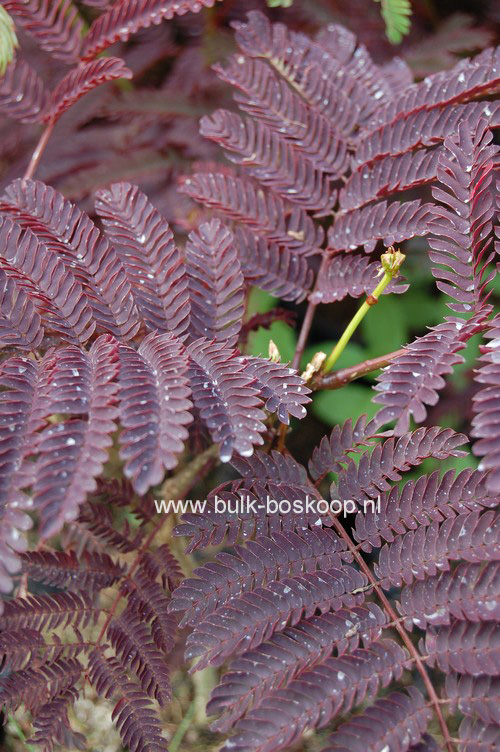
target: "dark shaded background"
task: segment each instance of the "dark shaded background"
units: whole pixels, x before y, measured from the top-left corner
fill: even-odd
[[[263,0],[224,0],[214,8],[161,24],[135,36],[131,42],[114,47],[134,73],[134,80],[97,88],[60,119],[35,177],[50,184],[91,212],[91,193],[112,181],[125,180],[138,184],[172,224],[181,241],[187,232],[201,222],[206,213],[177,190],[179,176],[191,172],[198,161],[221,161],[220,149],[198,136],[198,118],[221,105],[231,106],[231,92],[211,72],[211,65],[234,49],[230,21],[244,18],[248,10],[259,9],[298,30],[312,33],[328,22],[342,23],[357,34],[379,64],[398,54],[406,59],[418,79],[455,64],[459,59],[498,42],[500,2],[414,0],[410,35],[397,47],[386,40],[379,4],[370,0],[295,0],[291,8],[268,9]],[[341,368],[396,349],[439,322],[449,312],[430,275],[425,240],[415,239],[406,244],[409,253],[404,272],[411,284],[405,296],[387,296],[373,309],[337,364]],[[373,413],[372,392],[373,375],[337,391],[317,394],[309,417],[293,428],[287,445],[300,460],[308,457],[313,447],[334,424],[365,411]],[[208,670],[188,679],[180,670],[173,677],[175,700],[166,710],[165,725],[174,729],[184,717],[193,693],[199,700],[179,750],[216,750],[221,740],[207,731],[201,710],[216,676]],[[428,424],[449,425],[458,430],[469,424],[473,387],[470,368],[479,347],[475,337],[465,352],[466,361],[449,380],[438,406],[428,411]],[[39,126],[20,126],[0,117],[0,186],[23,174],[39,135]],[[358,301],[350,300],[318,309],[302,365],[319,349],[330,350],[356,309]],[[122,748],[109,724],[109,708],[91,695],[78,704],[78,720],[89,735],[94,752],[117,752]],[[262,330],[250,336],[249,347],[256,354],[266,355],[271,337],[285,360],[293,358],[297,329],[280,321],[268,331]],[[62,76],[61,66],[36,49],[28,37],[19,34],[24,54],[48,83],[56,83]],[[0,749],[6,752],[30,750],[22,740],[22,728],[9,724],[0,739]],[[268,295],[256,291],[252,294],[249,313],[265,311],[278,303]],[[315,735],[301,747],[310,750],[322,748],[321,735]],[[226,468],[210,478],[211,488],[228,476]],[[300,326],[303,307],[287,306],[296,312],[296,327]],[[90,22],[93,10],[82,5],[82,12]],[[453,464],[460,467],[475,460],[468,457]],[[192,492],[203,497],[208,489],[200,488]],[[183,560],[181,541],[175,554]],[[496,282],[496,303],[500,296],[500,283]],[[173,661],[181,662],[181,649]]]

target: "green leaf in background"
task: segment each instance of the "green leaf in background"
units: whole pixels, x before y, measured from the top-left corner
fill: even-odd
[[[449,377],[450,381],[460,390],[466,389],[467,383],[466,372],[473,368],[477,364],[477,360],[479,356],[479,347],[482,342],[482,338],[481,334],[477,334],[468,341],[465,349],[460,351],[459,354],[465,359],[465,363],[461,363],[454,367],[453,373]]]
[[[363,361],[368,357],[365,349],[358,344],[353,342],[349,342],[336,363],[334,370],[340,369],[356,365]],[[336,343],[335,341],[328,341],[317,344],[308,346],[304,351],[299,368],[303,371],[307,365],[312,359],[317,352],[321,352],[328,353],[332,350]]]
[[[409,0],[375,0],[381,3],[381,13],[386,25],[386,36],[392,44],[399,44],[402,40],[409,32],[410,28],[410,16],[412,12]]]
[[[352,383],[338,390],[325,390],[317,393],[313,398],[312,411],[318,418],[328,425],[332,426],[338,423],[342,423],[349,418],[357,419],[361,413],[367,413],[370,419],[374,415],[378,407],[370,401],[373,393],[370,387]]]
[[[246,316],[247,319],[256,313],[264,313],[275,307],[279,300],[268,293],[253,286],[248,297]]]
[[[267,5],[272,8],[275,7],[282,7],[286,8],[291,7],[292,3],[293,5],[293,0],[267,0]]]
[[[0,6],[0,76],[3,76],[8,65],[13,59],[15,49],[18,45],[18,43],[13,22],[11,18],[2,6]]]
[[[364,342],[366,346],[366,358],[380,356],[404,346],[408,340],[408,326],[403,311],[405,304],[398,296],[389,295],[381,297],[364,318],[360,326]]]
[[[418,336],[421,336],[426,333],[428,327],[441,323],[446,316],[450,315],[450,310],[446,304],[446,299],[444,295],[434,297],[429,286],[411,286],[404,296],[404,304],[400,306],[400,314],[403,318],[408,333],[411,332]]]
[[[279,351],[281,357],[281,361],[286,363],[291,361],[294,356],[297,338],[295,330],[285,323],[281,321],[277,321],[272,324],[270,329],[266,330],[262,328],[250,334],[246,351],[248,355],[252,355],[264,357],[268,357],[269,349],[269,341],[272,339]]]

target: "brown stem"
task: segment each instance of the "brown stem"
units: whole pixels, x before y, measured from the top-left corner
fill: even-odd
[[[163,486],[161,497],[170,499],[173,493],[180,497],[189,492],[199,479],[207,473],[214,463],[218,450],[215,444],[204,452],[196,457],[174,477],[166,480]],[[165,514],[160,514],[160,520],[153,528],[140,547],[126,575],[126,579],[130,580],[140,564],[142,554],[147,551],[150,545],[169,516]],[[105,621],[95,643],[95,648],[100,644],[115,613],[119,603],[123,596],[123,592],[119,590],[109,610]]]
[[[306,345],[313,321],[315,312],[318,304],[313,302],[309,299],[305,315],[302,324],[291,366],[296,370],[299,368],[301,358]],[[283,451],[285,443],[287,428],[286,424],[281,424],[278,436],[277,451]],[[318,286],[322,274],[328,259],[328,255],[324,253],[318,272],[313,290],[311,295],[313,296]]]
[[[297,370],[299,366],[301,357],[304,350],[311,327],[317,305],[312,303],[309,301],[300,332],[293,360],[291,366]],[[277,450],[282,452],[284,448],[286,438],[287,428],[286,424],[281,424],[278,435]]]
[[[393,623],[400,636],[411,655],[422,678],[438,720],[448,752],[454,752],[449,731],[441,709],[441,705],[421,657],[406,631],[400,622],[394,610],[381,587],[373,575],[368,565],[359,553],[350,537],[335,515],[331,515],[335,529],[345,542],[355,558],[358,564],[365,574]]]
[[[167,519],[169,515],[162,515],[160,520],[151,531],[137,552],[137,554],[133,561],[129,570],[126,575],[127,580],[131,578],[139,566],[142,554],[147,550],[160,529]],[[95,643],[95,647],[99,646],[115,613],[119,603],[123,597],[123,593],[119,590],[109,610],[105,621]]]
[[[322,389],[336,389],[340,388],[354,380],[374,371],[389,365],[393,360],[406,352],[405,348],[402,348],[385,355],[366,360],[354,366],[341,369],[331,373],[325,374],[319,373],[313,380],[311,385],[313,389],[317,390]]]
[[[303,321],[292,362],[292,368],[297,369],[299,368],[301,358],[306,345],[309,334],[312,324],[317,304],[313,303],[309,301]]]
[[[31,179],[40,161],[42,155],[47,145],[49,139],[54,129],[55,121],[51,121],[46,127],[42,133],[33,153],[29,164],[22,179]]]

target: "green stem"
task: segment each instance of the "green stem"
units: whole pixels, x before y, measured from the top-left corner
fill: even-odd
[[[189,728],[193,719],[195,712],[195,701],[193,700],[189,706],[184,717],[178,727],[169,744],[169,748],[170,752],[177,752],[185,734]]]
[[[23,731],[21,726],[13,714],[10,713],[8,716],[8,722],[11,728],[11,733],[19,739],[19,740],[23,742],[26,750],[26,752],[35,752],[35,747],[27,743],[26,742],[26,736]]]
[[[381,258],[383,277],[371,295],[368,296],[349,323],[341,337],[326,360],[322,369],[323,373],[328,373],[333,367],[342,353],[360,323],[372,305],[378,302],[378,299],[390,283],[397,275],[405,257],[401,252],[395,250],[391,247],[387,253],[383,254]]]

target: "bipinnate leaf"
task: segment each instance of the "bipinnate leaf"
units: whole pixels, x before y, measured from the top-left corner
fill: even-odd
[[[79,284],[83,286],[96,323],[101,331],[110,332],[120,339],[128,340],[136,334],[140,324],[137,310],[127,275],[120,258],[87,215],[55,190],[39,181],[17,180],[8,185],[0,201],[0,209],[23,227],[30,229],[45,246],[59,257],[59,262],[64,264],[65,268],[78,275]]]
[[[183,345],[169,333],[161,334],[150,333],[143,341],[137,351],[125,345],[120,345],[120,421],[123,428],[120,438],[120,455],[125,461],[124,475],[131,479],[135,490],[143,495],[150,486],[158,484],[162,479],[166,470],[174,468],[188,434],[186,426],[193,420],[190,411],[192,404],[189,398],[191,392],[188,379],[188,362]]]
[[[65,522],[75,520],[88,492],[95,490],[97,478],[100,474],[107,459],[118,416],[117,398],[118,390],[117,377],[119,365],[118,356],[118,344],[111,335],[103,335],[95,341],[88,353],[73,347],[68,347],[55,355],[48,390],[48,412],[69,415],[67,419],[49,424],[41,433],[33,487],[33,502],[41,517],[41,536],[47,538],[59,532]]]
[[[47,105],[48,100],[43,81],[34,70],[21,56],[17,55],[8,65],[3,75],[0,79],[0,104],[2,113],[13,119],[18,120],[23,123],[34,123],[42,121]]]
[[[214,441],[220,445],[220,456],[222,461],[226,462],[230,460],[234,452],[248,457],[253,454],[254,446],[263,444],[262,434],[266,430],[263,421],[265,414],[260,407],[259,392],[255,384],[255,379],[247,373],[235,352],[220,343],[200,338],[187,347],[190,364],[189,374],[194,404],[208,428]]]
[[[183,15],[188,12],[199,12],[204,7],[212,7],[216,0],[139,0],[131,4],[128,0],[118,0],[112,7],[96,19],[89,30],[84,40],[81,56],[84,61],[94,58],[105,49],[119,40],[126,41],[131,35],[144,28],[160,23],[164,19],[170,19],[177,15]]]
[[[495,273],[487,268],[493,258],[491,231],[495,207],[491,188],[499,152],[499,148],[491,143],[493,137],[486,120],[482,118],[474,129],[467,123],[460,123],[457,136],[448,136],[438,162],[437,176],[440,184],[433,189],[433,198],[445,205],[437,207],[433,218],[429,225],[430,236],[429,240],[431,261],[440,265],[432,270],[439,288],[456,302],[448,303],[451,309],[461,313],[480,310],[489,296],[487,288]]]
[[[472,435],[477,439],[473,448],[474,453],[482,457],[481,466],[484,470],[491,470],[487,483],[493,495],[500,493],[500,435],[499,426],[500,404],[500,365],[498,361],[498,348],[500,344],[500,316],[496,316],[489,324],[486,334],[487,343],[481,346],[480,367],[475,376],[476,382],[482,386],[474,396],[473,401],[474,413]]]
[[[127,183],[114,183],[109,189],[97,191],[95,204],[96,210],[103,222],[105,232],[125,268],[139,311],[149,331],[165,332],[170,331],[177,336],[183,335],[188,325],[189,309],[188,283],[184,264],[168,224],[147,198],[137,187]]]
[[[5,0],[4,7],[22,29],[33,38],[38,45],[56,59],[69,64],[77,62],[79,57],[83,27],[83,21],[74,3],[70,0],[54,0],[50,3],[45,0]]]
[[[237,342],[244,311],[244,280],[231,232],[217,219],[204,224],[190,234],[186,246],[186,268],[189,281],[189,292],[191,304],[190,333],[194,340],[202,337],[219,342],[228,347],[234,347]]]
[[[67,110],[71,107],[83,96],[90,91],[103,84],[118,79],[130,79],[133,75],[131,71],[120,58],[109,57],[86,63],[82,63],[70,71],[59,83],[51,95],[47,110],[44,115],[44,120],[51,122],[55,121]]]

